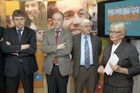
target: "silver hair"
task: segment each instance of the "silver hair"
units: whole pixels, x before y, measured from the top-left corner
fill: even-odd
[[[118,23],[113,23],[111,24],[109,29],[113,28],[116,29],[116,30],[121,32],[121,33],[125,35],[126,33],[126,29],[125,25],[121,22],[116,22]]]
[[[90,23],[92,26],[92,22],[88,19],[82,19],[82,22],[80,24],[81,26],[85,24],[86,23]]]

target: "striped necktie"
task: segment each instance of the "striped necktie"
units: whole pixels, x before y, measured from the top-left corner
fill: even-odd
[[[85,39],[85,58],[84,65],[87,70],[90,66],[90,57],[89,46],[88,41],[86,36],[84,37]]]

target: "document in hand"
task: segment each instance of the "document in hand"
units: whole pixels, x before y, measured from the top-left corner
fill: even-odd
[[[112,65],[116,65],[117,64],[119,60],[118,56],[114,53],[112,53],[110,59],[109,57],[109,61],[108,61],[106,66],[105,67],[104,71],[106,74],[111,76],[113,73],[113,71],[110,66],[109,63],[112,63]]]

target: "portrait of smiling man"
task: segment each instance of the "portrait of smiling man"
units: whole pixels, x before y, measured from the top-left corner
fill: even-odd
[[[73,35],[80,33],[80,25],[81,21],[84,17],[84,13],[86,9],[86,5],[85,0],[64,0],[62,1],[58,1],[56,2],[56,6],[60,12],[61,11],[64,15],[64,18],[63,27],[72,32]]]

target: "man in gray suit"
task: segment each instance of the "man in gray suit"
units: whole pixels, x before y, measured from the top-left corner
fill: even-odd
[[[71,32],[66,30],[63,27],[62,29],[62,25],[64,17],[62,13],[58,11],[59,12],[54,13],[52,17],[54,25],[54,29],[50,30],[45,33],[43,41],[42,40],[41,51],[44,52],[46,54],[43,66],[43,71],[46,75],[47,77],[48,89],[48,93],[66,93],[67,89],[67,86],[69,74],[73,73],[72,72],[72,65],[69,54],[71,53],[72,47],[72,34]]]
[[[90,20],[88,19],[83,19],[83,22],[81,24],[81,34],[80,34],[73,36],[73,48],[72,53],[74,64],[74,71],[75,87],[75,93],[83,93],[84,85],[86,84],[87,89],[87,93],[95,93],[96,82],[97,82],[99,77],[97,71],[97,69],[99,65],[99,56],[101,52],[101,47],[102,45],[101,40],[100,38],[95,36],[92,34],[91,33],[91,27],[92,25]]]

